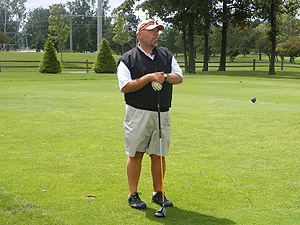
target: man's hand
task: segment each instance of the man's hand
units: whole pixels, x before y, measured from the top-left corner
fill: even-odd
[[[125,93],[134,92],[139,90],[149,83],[151,82],[152,86],[155,91],[157,91],[161,90],[163,82],[165,81],[164,72],[153,72],[155,73],[150,73],[143,76],[139,78],[131,80],[130,82],[125,85],[122,89],[123,93]],[[155,88],[153,86],[152,82],[157,83],[159,84],[154,84]]]
[[[151,83],[152,87],[154,90],[155,91],[160,91],[162,89],[162,85],[158,82],[152,81]]]
[[[153,82],[157,82],[162,85],[163,82],[165,81],[164,72],[156,72],[148,74],[150,76],[150,80]]]

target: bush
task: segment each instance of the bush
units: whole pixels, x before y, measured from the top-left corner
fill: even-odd
[[[107,40],[103,38],[100,45],[99,50],[99,51],[97,54],[93,69],[96,73],[115,73],[116,71],[116,62],[112,54],[111,48],[109,47],[109,43]]]
[[[11,39],[10,37],[5,34],[1,31],[0,32],[0,44],[8,43]]]
[[[52,42],[49,38],[46,42],[44,49],[44,52],[42,60],[39,66],[39,72],[42,73],[52,73],[56,74],[61,72],[61,65],[57,58],[56,51]]]

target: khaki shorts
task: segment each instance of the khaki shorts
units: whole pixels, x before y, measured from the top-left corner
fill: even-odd
[[[126,104],[126,113],[124,122],[125,144],[126,150],[126,154],[131,157],[135,156],[136,152],[142,152],[146,153],[150,155],[154,154],[160,156],[159,138],[158,117],[158,112],[151,111],[138,109],[130,106]],[[169,111],[160,113],[161,121],[162,148],[162,153],[163,157],[167,157],[170,141],[170,136],[171,124],[170,115]]]

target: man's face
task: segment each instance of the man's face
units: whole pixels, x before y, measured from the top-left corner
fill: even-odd
[[[139,40],[142,45],[146,45],[153,48],[157,46],[158,44],[158,40],[157,40],[159,36],[159,28],[156,28],[152,30],[147,30],[145,29],[139,32],[138,36],[139,38]]]

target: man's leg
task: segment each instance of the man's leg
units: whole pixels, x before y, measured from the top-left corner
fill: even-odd
[[[147,207],[145,203],[141,200],[138,193],[137,194],[137,189],[141,171],[142,164],[142,160],[144,153],[137,152],[135,156],[136,157],[128,157],[127,164],[127,175],[129,187],[129,196],[128,201],[129,205],[133,208],[140,209],[144,209]]]
[[[158,156],[153,154],[149,156],[151,157],[151,169],[153,184],[153,188],[154,192],[157,192],[162,190],[161,175],[161,171],[160,156]],[[165,172],[165,159],[163,156],[163,175]]]
[[[161,169],[160,156],[154,155],[155,154],[151,155],[151,168],[153,183],[153,188],[154,194],[151,201],[162,206],[163,205],[162,196],[162,190],[161,173]],[[172,207],[173,205],[173,203],[164,196],[164,205],[167,207]],[[166,158],[162,157],[163,167],[163,175],[164,177],[166,166],[165,159]]]
[[[137,192],[137,189],[141,171],[142,165],[142,161],[144,153],[141,152],[137,152],[135,156],[136,157],[128,157],[126,168],[127,168],[127,174],[129,189],[129,196],[130,196]]]

